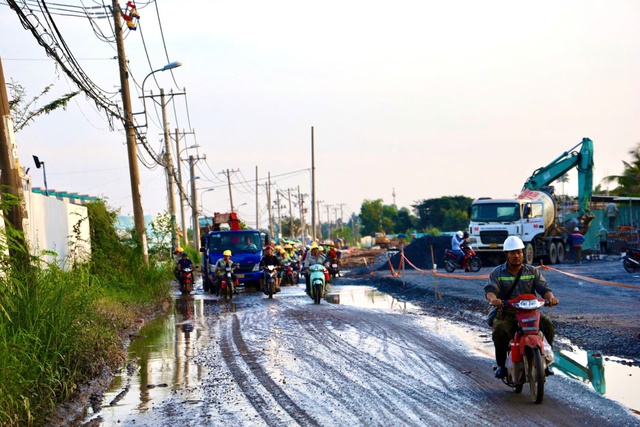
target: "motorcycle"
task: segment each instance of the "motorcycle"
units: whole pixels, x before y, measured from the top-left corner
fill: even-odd
[[[335,278],[340,276],[339,261],[337,258],[328,258],[327,261],[327,268],[329,275],[331,278]]]
[[[323,265],[319,264],[315,264],[308,267],[310,285],[309,289],[310,291],[309,295],[313,300],[315,304],[320,304],[321,300],[325,295],[326,287],[326,269]]]
[[[222,278],[220,282],[220,296],[226,299],[232,299],[235,291],[235,288],[238,284],[238,280],[234,279],[233,272],[235,269],[239,268],[239,264],[234,263],[230,266],[225,266],[224,276]]]
[[[262,273],[263,281],[263,292],[271,299],[275,293],[279,292],[277,285],[277,281],[278,271],[277,267],[273,265],[268,265],[263,267]]]
[[[640,269],[640,248],[626,248],[626,254],[623,260],[623,265],[625,270],[630,273],[637,273]]]
[[[180,270],[179,279],[179,287],[182,294],[190,294],[193,290],[194,277],[192,268],[186,267]]]
[[[298,273],[295,268],[297,263],[293,263],[289,261],[284,263],[282,282],[283,285],[293,285],[299,283],[299,277]]]
[[[460,246],[464,254],[460,264],[457,263],[457,255],[450,249],[445,250],[444,263],[444,267],[447,272],[452,273],[457,268],[463,268],[467,271],[476,272],[480,270],[482,266],[482,262],[470,245],[465,244]]]
[[[513,388],[516,393],[522,392],[524,384],[528,381],[532,398],[536,404],[542,403],[544,396],[544,387],[546,380],[546,369],[554,362],[554,355],[551,347],[540,330],[540,321],[541,315],[538,308],[548,305],[548,301],[531,294],[522,294],[516,298],[504,302],[503,308],[514,313],[518,321],[518,329],[510,344],[507,356],[506,366],[508,373],[502,380],[506,385]]]

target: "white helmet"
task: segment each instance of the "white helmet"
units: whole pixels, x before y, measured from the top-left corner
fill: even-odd
[[[518,237],[516,236],[509,236],[504,242],[503,247],[503,251],[507,252],[520,249],[524,249],[524,244],[522,240]]]
[[[463,233],[462,231],[458,231],[456,234],[458,238],[462,238],[464,234]]]

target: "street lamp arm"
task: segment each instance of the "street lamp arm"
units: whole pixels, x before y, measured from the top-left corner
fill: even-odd
[[[140,113],[133,113],[136,114],[144,114],[145,119],[145,123],[142,127],[147,127],[148,123],[147,118],[146,99],[144,87],[145,87],[146,81],[149,77],[157,72],[165,71],[182,66],[182,62],[178,61],[175,61],[170,63],[159,69],[154,70],[145,76],[142,83],[141,87],[143,103],[143,111]]]

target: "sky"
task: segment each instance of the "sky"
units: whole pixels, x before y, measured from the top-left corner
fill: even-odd
[[[630,152],[640,141],[640,3],[634,0],[537,2],[397,0],[393,2],[348,0],[322,2],[197,0],[188,2],[161,0],[139,3],[140,29],[124,32],[134,112],[145,112],[140,86],[146,75],[174,60],[184,64],[171,71],[157,72],[146,80],[145,93],[158,95],[160,88],[177,93],[167,107],[169,128],[187,131],[181,143],[183,157],[206,157],[196,163],[198,195],[205,213],[230,211],[226,172],[230,170],[234,207],[246,223],[255,224],[255,176],[258,167],[261,226],[267,219],[264,183],[270,172],[274,190],[311,193],[311,127],[314,131],[316,199],[322,201],[320,220],[326,221],[326,204],[334,217],[358,212],[363,201],[381,199],[386,203],[409,208],[419,200],[456,195],[504,198],[518,195],[527,177],[588,137],[594,141],[595,162],[594,185],[600,184],[604,176],[621,174]],[[105,117],[85,95],[79,95],[63,110],[41,117],[16,135],[21,164],[29,168],[34,186],[43,186],[42,170],[35,169],[32,154],[45,161],[49,188],[106,197],[109,204],[125,215],[133,214],[125,139],[120,122],[111,130]],[[52,96],[77,89],[20,23],[16,13],[0,0],[0,52],[6,81],[13,79],[34,95],[53,82]],[[96,27],[106,36],[112,35],[112,21],[87,19],[53,15],[57,27],[86,74],[115,101],[121,104],[115,45],[98,37]],[[166,179],[162,167],[148,168],[149,155],[139,164],[142,201],[146,215],[167,211]],[[163,149],[161,112],[150,97],[146,99],[147,139],[157,153]],[[563,191],[576,196],[577,178],[573,170]],[[101,2],[85,0],[57,0],[56,4],[92,6]],[[282,215],[288,215],[288,203],[282,200]],[[188,176],[188,163],[182,163],[183,175]],[[143,124],[145,115],[135,115]]]

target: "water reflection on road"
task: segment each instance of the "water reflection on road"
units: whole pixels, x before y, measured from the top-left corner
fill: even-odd
[[[191,401],[199,400],[198,387],[207,370],[203,367],[194,363],[192,358],[196,340],[205,345],[209,338],[203,319],[203,307],[207,301],[190,295],[176,298],[174,311],[160,316],[147,324],[140,330],[139,335],[131,344],[129,348],[126,368],[116,375],[109,390],[105,393],[101,410],[90,410],[85,421],[100,417],[103,421],[100,426],[120,425],[123,416],[134,420],[136,415],[153,409],[154,403],[163,401],[173,392],[180,390],[192,394]]]

